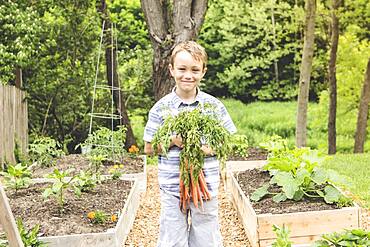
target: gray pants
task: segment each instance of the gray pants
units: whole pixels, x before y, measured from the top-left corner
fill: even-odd
[[[190,202],[190,207],[187,214],[182,213],[179,207],[179,198],[176,197],[161,190],[161,205],[160,228],[160,235],[158,241],[157,247],[222,247],[222,240],[218,220],[218,202],[217,198],[213,198],[210,201],[204,202],[204,211],[200,208],[195,208],[194,204]],[[189,225],[188,221],[189,213],[191,218],[191,224]]]

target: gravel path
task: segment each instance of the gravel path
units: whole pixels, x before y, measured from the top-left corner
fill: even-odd
[[[159,216],[160,212],[159,189],[157,181],[157,167],[151,166],[147,166],[148,178],[147,192],[142,196],[140,207],[137,213],[133,228],[129,234],[128,238],[126,241],[125,247],[156,247],[157,238],[159,233]],[[232,204],[228,199],[221,182],[219,193],[219,215],[222,235],[224,240],[224,247],[246,247],[250,246],[247,239],[246,235],[238,218],[236,210],[233,208]]]

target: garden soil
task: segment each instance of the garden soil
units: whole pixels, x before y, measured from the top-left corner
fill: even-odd
[[[157,167],[151,166],[147,166],[148,178],[147,192],[143,196],[141,199],[141,204],[135,219],[134,226],[129,235],[125,245],[122,247],[155,247],[156,245],[159,232],[160,198],[157,177]],[[221,232],[224,243],[224,247],[246,247],[250,246],[242,225],[232,204],[223,188],[225,187],[221,184],[219,188],[219,213]]]
[[[64,194],[65,200],[65,204],[63,212],[54,197],[45,201],[42,195],[43,190],[49,186],[45,183],[35,184],[26,189],[22,189],[16,193],[12,190],[6,191],[15,218],[19,217],[23,219],[25,226],[29,229],[37,224],[41,224],[40,229],[40,236],[50,236],[76,234],[98,232],[105,232],[110,228],[114,228],[116,223],[111,220],[112,215],[118,216],[120,210],[124,209],[124,205],[132,186],[132,182],[119,180],[109,180],[98,185],[90,192],[82,192],[80,199],[74,195],[73,191],[67,189]],[[89,212],[97,210],[103,211],[107,215],[105,223],[101,224],[93,224],[87,216]]]
[[[41,178],[46,174],[52,173],[54,169],[58,169],[64,171],[68,169],[75,169],[71,174],[75,174],[82,170],[86,170],[90,168],[90,162],[85,155],[77,154],[71,154],[69,155],[63,156],[57,159],[55,165],[50,167],[42,167],[38,165],[34,165],[32,170],[32,174],[34,178],[41,177]],[[143,160],[139,157],[135,157],[125,156],[120,162],[114,163],[110,161],[104,161],[104,162],[101,168],[101,174],[109,174],[109,171],[113,166],[115,164],[119,165],[118,170],[124,174],[139,173],[143,172]]]

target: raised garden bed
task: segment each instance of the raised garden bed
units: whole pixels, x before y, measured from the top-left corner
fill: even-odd
[[[45,201],[42,195],[42,191],[47,187],[48,183],[37,183],[26,189],[19,190],[17,194],[10,190],[7,193],[14,216],[21,218],[28,228],[40,223],[40,239],[48,244],[49,247],[79,246],[80,247],[120,247],[125,241],[134,221],[136,212],[139,206],[139,201],[140,197],[138,180],[130,181],[120,179],[118,180],[108,180],[97,186],[92,192],[82,193],[81,198],[77,198],[72,191],[66,191],[65,197],[66,204],[61,214],[59,205],[55,200],[49,199]],[[99,224],[92,223],[87,216],[89,212],[98,210],[105,212],[108,216],[105,223]],[[118,216],[115,222],[110,218],[113,214]]]
[[[269,179],[269,174],[259,174],[254,171],[247,176],[242,172],[229,171],[229,187],[233,201],[250,242],[253,247],[259,247],[270,246],[272,242],[277,238],[272,229],[273,224],[281,226],[284,225],[288,226],[291,232],[290,237],[294,244],[308,244],[319,238],[322,234],[359,227],[359,206],[340,208],[336,208],[335,206],[326,204],[322,202],[311,202],[305,201],[300,203],[288,201],[277,203],[271,202],[266,199],[256,203],[249,200],[249,193],[251,193]],[[245,165],[244,170],[247,171],[260,166],[264,165],[256,163]],[[267,177],[264,182],[263,176]]]
[[[76,169],[71,175],[78,174],[81,170],[85,170],[89,169],[89,160],[84,155],[78,154],[73,154],[71,155],[63,156],[58,159],[55,166],[47,167],[42,167],[35,164],[32,169],[32,174],[33,178],[43,178],[45,174],[52,173],[54,169],[65,170],[72,168]],[[146,192],[147,180],[146,157],[147,156],[143,155],[135,157],[125,156],[120,164],[124,164],[122,168],[119,168],[122,173],[122,179],[134,181],[137,177],[139,185],[140,192]],[[101,171],[103,175],[109,175],[109,170],[115,165],[113,162],[105,161],[101,167]]]

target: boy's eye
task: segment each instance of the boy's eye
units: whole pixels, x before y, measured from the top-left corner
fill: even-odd
[[[185,68],[178,68],[178,70],[183,71],[185,71]]]

